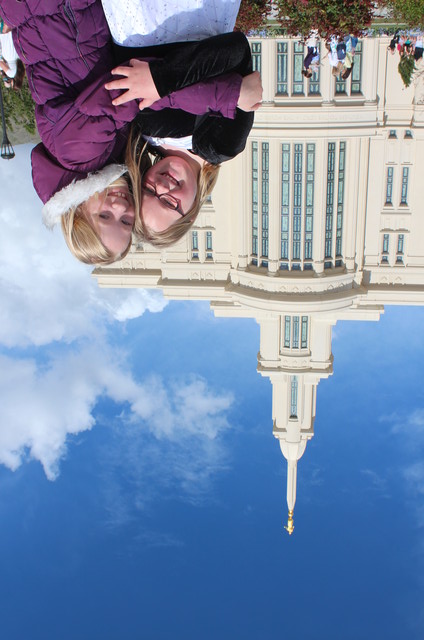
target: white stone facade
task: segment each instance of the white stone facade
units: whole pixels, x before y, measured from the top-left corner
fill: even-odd
[[[424,304],[424,104],[420,104],[421,84],[404,89],[396,67],[398,59],[387,52],[388,38],[363,40],[357,53],[355,74],[343,85],[332,76],[327,59],[322,60],[319,75],[312,86],[299,76],[300,45],[291,39],[267,39],[251,40],[256,67],[261,71],[265,100],[257,115],[245,152],[233,161],[224,165],[211,200],[205,204],[191,233],[178,244],[163,252],[147,247],[136,247],[121,263],[93,271],[101,287],[159,287],[171,299],[208,299],[216,316],[253,317],[261,325],[258,373],[270,378],[273,388],[272,416],[275,435],[288,462],[287,498],[290,515],[288,530],[292,532],[296,485],[297,463],[313,433],[318,381],[332,374],[331,330],[338,319],[378,320],[386,304]]]

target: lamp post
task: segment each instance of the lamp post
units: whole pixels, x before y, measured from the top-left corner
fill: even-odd
[[[1,158],[9,160],[15,158],[15,153],[12,145],[9,140],[7,136],[5,117],[4,112],[4,108],[1,83],[2,83],[0,79],[0,106],[2,122],[3,132],[3,137],[1,147]]]

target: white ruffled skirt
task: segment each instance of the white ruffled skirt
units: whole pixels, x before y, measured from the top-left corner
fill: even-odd
[[[134,47],[147,46],[191,40],[201,40],[210,36],[233,31],[241,0],[102,0],[103,8],[114,40],[117,44]]]

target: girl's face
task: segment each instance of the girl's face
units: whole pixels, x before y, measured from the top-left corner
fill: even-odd
[[[91,197],[84,203],[84,212],[89,222],[97,233],[105,247],[117,255],[123,253],[128,246],[130,242],[135,219],[135,213],[133,199],[129,191],[128,185],[123,183],[118,186],[112,186],[102,192]]]
[[[141,215],[146,226],[157,233],[163,231],[182,218],[192,208],[197,192],[197,180],[200,169],[200,165],[194,160],[176,155],[168,155],[160,160],[145,173],[142,183],[143,189],[141,204]]]

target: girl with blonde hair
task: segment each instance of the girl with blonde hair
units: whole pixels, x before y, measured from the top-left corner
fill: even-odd
[[[142,65],[142,76],[148,80],[134,87],[130,99],[121,100],[116,85],[110,95],[104,85],[109,78],[113,60],[110,36],[99,0],[65,0],[65,12],[59,0],[40,3],[36,0],[22,0],[18,16],[14,0],[0,0],[0,11],[8,25],[19,28],[19,38],[15,37],[15,45],[27,68],[30,88],[36,105],[36,121],[42,141],[32,152],[33,183],[44,204],[43,219],[48,227],[61,221],[69,248],[78,258],[91,264],[112,262],[125,254],[131,243],[131,232],[136,213],[130,187],[116,181],[127,172],[122,163],[130,124],[139,111],[139,98],[142,108],[149,106],[156,111],[190,109],[195,85],[205,76],[211,79],[203,83],[210,90],[201,103],[197,103],[192,117],[196,118],[214,111],[221,119],[236,118],[237,104],[242,108],[243,78],[235,71],[225,76],[220,75],[232,70],[232,46],[222,53],[218,49],[206,65],[191,70],[191,65],[196,59],[196,46],[205,49],[203,42],[191,43],[190,58],[175,67],[175,55],[150,62],[137,60],[137,72]],[[136,66],[133,61],[125,66],[125,73]],[[185,215],[190,207],[180,211]],[[59,29],[58,22],[65,24]]]
[[[262,94],[260,74],[251,72],[251,53],[249,43],[243,34],[233,33],[208,39],[216,43],[216,51],[212,52],[207,40],[181,48],[174,49],[172,55],[176,69],[183,65],[183,60],[190,59],[193,69],[209,66],[208,58],[212,58],[212,68],[224,54],[226,63],[239,78],[240,90],[235,82],[230,85],[222,106],[213,105],[217,81],[210,83],[204,82],[179,92],[179,108],[171,110],[173,99],[167,101],[168,107],[157,112],[157,103],[151,105],[151,109],[141,111],[134,122],[127,150],[127,158],[136,204],[135,232],[138,239],[146,240],[157,246],[166,246],[180,239],[193,223],[205,198],[210,194],[216,182],[220,164],[234,157],[243,150],[253,122],[253,112],[257,107]],[[106,85],[112,87],[127,88],[130,96],[137,71],[118,67],[116,71],[126,74],[126,78]],[[141,161],[148,162],[154,160],[154,164],[140,171],[137,164]],[[124,94],[114,102],[123,103],[129,96]],[[219,81],[225,82],[226,74]],[[205,110],[205,104],[213,107]],[[160,104],[165,107],[164,99]]]
[[[164,5],[152,0],[103,0],[105,13],[116,45],[115,53],[121,61],[128,57],[129,45],[132,57],[157,54],[157,44],[165,45],[173,59],[173,74],[188,66],[199,81],[204,79],[205,68],[210,69],[209,74],[215,76],[230,70],[242,76],[238,103],[234,104],[234,92],[238,93],[234,85],[228,95],[226,112],[200,106],[207,90],[204,85],[198,90],[188,91],[189,102],[173,112],[166,108],[159,114],[143,110],[134,123],[127,149],[127,159],[136,205],[135,233],[139,240],[146,240],[157,246],[167,246],[183,237],[193,223],[205,199],[211,192],[218,178],[219,165],[242,151],[253,122],[253,111],[258,107],[263,94],[259,73],[252,73],[251,51],[246,37],[238,32],[214,37],[214,50],[203,47],[186,42],[233,29],[239,6],[239,0],[224,0],[219,4],[214,0],[171,0]],[[137,69],[118,67],[115,71],[124,75],[126,79],[108,84],[112,88],[127,89],[127,93],[114,102],[119,105],[132,96],[138,80]],[[154,163],[144,172],[139,170],[138,163],[148,158]],[[155,107],[150,101],[142,101],[148,106]],[[133,24],[126,18],[133,16]],[[122,13],[122,1],[126,10]]]

